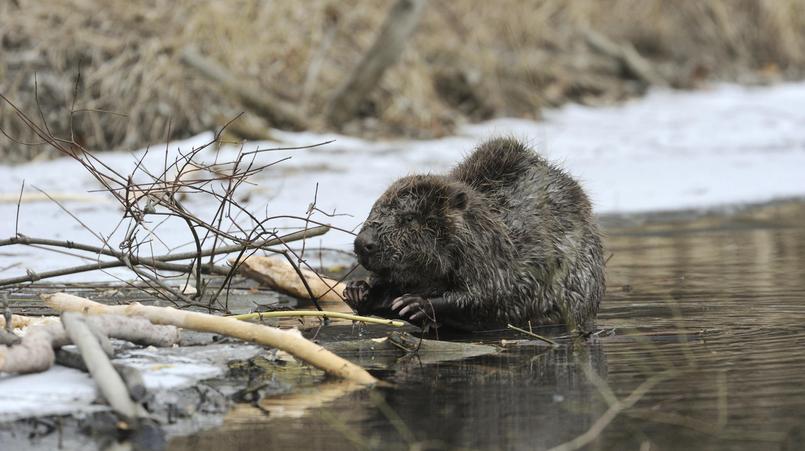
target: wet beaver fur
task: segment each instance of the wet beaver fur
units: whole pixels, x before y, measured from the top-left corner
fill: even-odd
[[[590,202],[576,181],[517,140],[497,137],[484,143],[446,175],[413,175],[399,179],[377,200],[354,243],[359,262],[371,273],[369,279],[350,282],[344,292],[347,303],[360,314],[372,314],[388,318],[400,318],[419,325],[434,324],[465,330],[485,330],[515,325],[565,324],[586,328],[595,317],[605,289],[604,261],[599,229],[592,216]]]

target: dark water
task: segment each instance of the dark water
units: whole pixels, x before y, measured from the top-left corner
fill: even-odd
[[[288,407],[265,414],[253,408],[240,409],[219,429],[171,440],[171,450],[268,449],[548,449],[580,437],[565,450],[588,443],[587,449],[805,449],[805,206],[789,202],[736,214],[630,226],[609,227],[608,294],[599,317],[599,327],[615,332],[575,345],[566,341],[554,350],[543,346],[513,348],[497,354],[434,363],[410,357],[394,363],[363,358],[357,360],[394,386],[349,392],[339,382],[325,382],[285,401]],[[485,335],[481,340],[500,342]]]

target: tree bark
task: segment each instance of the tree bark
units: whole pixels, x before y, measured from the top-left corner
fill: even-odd
[[[398,0],[389,12],[374,43],[348,78],[337,92],[328,105],[327,119],[332,125],[339,127],[354,117],[361,104],[376,87],[379,83],[385,71],[397,62],[407,42],[415,30],[423,12],[426,0]]]

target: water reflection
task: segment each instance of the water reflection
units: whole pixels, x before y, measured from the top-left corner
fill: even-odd
[[[497,448],[518,449],[550,447],[583,432],[607,409],[581,368],[586,365],[602,378],[606,378],[606,360],[602,345],[592,345],[576,351],[569,347],[548,351],[531,349],[422,366],[416,359],[407,359],[393,369],[380,371],[381,375],[394,386],[377,390],[352,393],[319,410],[314,409],[304,418],[270,421],[257,419],[251,424],[239,423],[239,434],[231,429],[175,440],[174,449],[216,449],[257,445],[284,448],[296,443],[303,447],[334,449],[372,448],[393,449],[442,449],[452,447],[483,449]]]
[[[786,203],[732,215],[609,227],[608,248],[614,254],[608,265],[609,291],[599,318],[599,327],[615,332],[580,346],[565,345],[555,349],[527,348],[463,360],[426,364],[409,359],[374,370],[393,387],[356,392],[307,411],[307,415],[292,419],[256,415],[249,421],[227,422],[221,429],[171,441],[172,449],[288,448],[293,447],[339,449],[465,448],[476,449],[548,449],[587,432],[614,405],[625,400],[646,381],[659,374],[674,373],[632,400],[635,405],[622,411],[598,434],[591,435],[590,449],[800,449],[805,415],[805,242],[805,209],[802,204]]]

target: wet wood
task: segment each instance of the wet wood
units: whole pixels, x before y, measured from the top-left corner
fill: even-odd
[[[62,293],[43,295],[44,302],[59,312],[76,311],[91,314],[116,314],[128,316],[141,316],[156,324],[171,325],[198,331],[218,333],[251,342],[280,349],[330,374],[363,384],[373,384],[378,381],[362,368],[333,354],[322,347],[304,338],[297,329],[286,330],[245,322],[229,317],[220,317],[203,313],[183,311],[167,307],[158,307],[135,304],[115,306],[108,306],[85,299]]]
[[[84,320],[81,314],[73,312],[65,312],[62,316],[62,323],[67,334],[71,341],[76,345],[89,372],[93,378],[103,396],[115,412],[130,420],[137,418],[141,414],[141,409],[131,398],[126,385],[111,363],[107,354],[89,326]]]
[[[330,342],[323,342],[324,346],[334,352],[344,355],[351,355],[356,354],[369,361],[376,367],[385,367],[395,365],[401,357],[408,355],[416,357],[421,364],[428,364],[449,361],[461,360],[477,356],[493,354],[501,352],[501,348],[493,345],[484,344],[424,339],[417,337],[405,332],[390,332],[387,337]]]
[[[45,371],[53,365],[55,358],[54,349],[69,344],[70,340],[60,322],[55,318],[44,318],[33,321],[28,321],[27,330],[20,343],[12,346],[0,346],[0,372],[17,373],[29,373]],[[109,337],[121,339],[147,345],[166,347],[178,343],[179,333],[175,327],[154,325],[141,318],[130,318],[111,315],[95,316],[88,320],[92,328]]]
[[[239,267],[240,273],[274,289],[301,299],[310,299],[309,292],[293,267],[286,259],[258,256],[251,256],[242,261]],[[351,311],[343,301],[342,294],[346,285],[337,281],[317,274],[307,269],[301,268],[300,270],[313,294],[320,303],[324,304],[328,303],[338,306],[342,306],[343,311]]]

